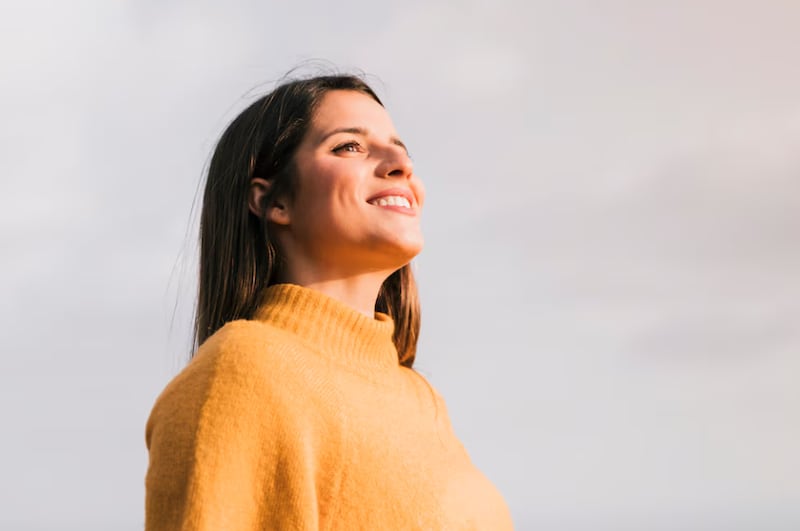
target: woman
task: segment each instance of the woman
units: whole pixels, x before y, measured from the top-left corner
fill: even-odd
[[[498,491],[472,464],[452,430],[442,398],[412,367],[420,323],[416,289],[409,263],[421,250],[420,212],[425,194],[407,153],[378,97],[362,80],[351,76],[324,76],[285,83],[250,106],[233,121],[222,136],[210,163],[201,218],[200,286],[196,322],[197,351],[191,362],[165,389],[154,406],[145,432],[150,458],[146,482],[146,530],[298,530],[512,529],[508,510]]]

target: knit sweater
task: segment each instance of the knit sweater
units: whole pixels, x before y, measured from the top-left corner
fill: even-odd
[[[511,514],[497,489],[477,470],[454,434],[442,398],[417,371],[400,366],[392,338],[394,321],[379,312],[373,319],[318,291],[288,284],[270,286],[254,319],[229,322],[201,346],[192,360],[158,397],[145,429],[150,461],[146,479],[146,531],[331,530],[512,530]]]

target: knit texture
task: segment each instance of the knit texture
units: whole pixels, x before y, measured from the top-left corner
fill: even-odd
[[[355,530],[512,530],[511,514],[497,489],[476,469],[454,434],[441,396],[416,371],[400,366],[392,338],[394,324],[388,316],[377,313],[374,320],[317,291],[285,283],[268,288],[255,319],[229,322],[202,345],[193,359],[158,397],[145,429],[150,461],[146,481],[146,531]]]

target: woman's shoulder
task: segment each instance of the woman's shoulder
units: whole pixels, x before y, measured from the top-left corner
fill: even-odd
[[[203,343],[187,366],[170,381],[154,403],[150,423],[159,418],[171,418],[192,411],[198,416],[202,410],[241,413],[249,409],[261,407],[265,403],[277,404],[290,401],[291,378],[296,371],[291,370],[296,354],[297,347],[287,335],[266,323],[255,321],[240,320],[228,323]]]
[[[159,467],[179,467],[191,462],[200,467],[215,466],[220,455],[240,455],[262,447],[263,441],[269,440],[273,448],[292,447],[301,438],[325,431],[308,421],[307,399],[295,394],[304,381],[291,368],[291,342],[266,324],[250,321],[236,321],[226,325],[204,342],[188,365],[168,384],[156,400],[146,424],[145,439],[151,457],[160,463]]]
[[[252,320],[238,320],[227,323],[211,336],[201,345],[187,368],[194,364],[201,366],[213,365],[216,372],[225,371],[246,372],[250,374],[259,374],[263,371],[269,374],[273,373],[274,365],[285,362],[286,357],[297,349],[297,342],[289,335],[268,323]]]

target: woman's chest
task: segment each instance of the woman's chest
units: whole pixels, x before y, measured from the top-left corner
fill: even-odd
[[[322,463],[322,470],[335,471],[332,477],[319,483],[320,516],[328,523],[323,529],[510,529],[510,519],[504,502],[493,485],[474,465],[453,432],[444,404],[425,382],[410,380],[387,390],[372,386],[354,392],[348,387],[342,387],[330,407],[333,423],[324,436],[329,438],[331,452],[326,457],[331,463]]]

